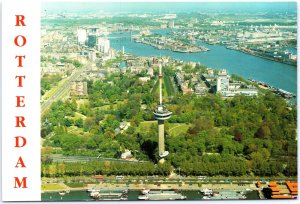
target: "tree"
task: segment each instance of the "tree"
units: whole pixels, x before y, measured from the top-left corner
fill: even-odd
[[[82,128],[83,126],[83,119],[81,118],[79,118],[74,121],[74,125],[78,127],[78,128]]]

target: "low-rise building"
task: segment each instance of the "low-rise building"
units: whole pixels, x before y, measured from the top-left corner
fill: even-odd
[[[202,83],[199,83],[195,85],[194,89],[194,93],[198,96],[202,96],[206,94],[207,93],[207,89],[206,85]]]
[[[70,95],[73,96],[83,96],[87,95],[87,82],[78,81],[74,81],[73,83],[72,81],[72,85]]]
[[[139,77],[139,81],[143,82],[144,83],[150,81],[151,77],[150,79],[150,76],[146,76],[148,77]]]
[[[133,157],[131,153],[131,151],[126,149],[124,153],[121,154],[121,159],[129,159]]]

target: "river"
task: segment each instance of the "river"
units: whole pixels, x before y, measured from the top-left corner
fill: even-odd
[[[288,91],[296,94],[297,90],[297,67],[265,59],[240,52],[235,50],[231,50],[219,45],[212,45],[201,42],[196,42],[200,45],[203,45],[211,50],[207,52],[189,53],[180,53],[167,50],[160,50],[148,45],[137,43],[130,39],[130,33],[112,33],[109,37],[124,37],[122,38],[111,38],[111,47],[121,51],[123,46],[124,46],[126,52],[139,56],[169,56],[173,58],[187,62],[198,62],[211,68],[216,69],[226,69],[231,74],[237,74],[247,79],[249,78],[265,82],[271,85]],[[154,33],[165,34],[170,31],[166,30],[155,30]]]
[[[90,199],[89,194],[87,191],[70,191],[72,192],[66,194],[62,196],[57,192],[54,192],[42,193],[42,201],[91,201],[91,197]],[[187,197],[187,200],[202,200],[203,194],[198,191],[182,191],[179,193],[181,193]],[[129,190],[128,193],[128,200],[133,201],[137,201],[140,194],[140,192],[135,190]],[[251,191],[246,193],[247,200],[255,200],[259,199],[257,191]]]

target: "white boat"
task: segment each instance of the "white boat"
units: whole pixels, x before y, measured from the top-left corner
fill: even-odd
[[[125,191],[119,192],[109,191],[105,192],[94,190],[96,191],[91,191],[90,193],[90,197],[91,197],[96,200],[128,200],[127,194],[127,190],[125,193]]]
[[[213,190],[212,189],[204,188],[206,189],[201,190],[201,194],[202,192],[205,196],[209,196],[213,194]]]
[[[59,194],[60,195],[62,196],[66,194],[66,191],[60,191]]]
[[[146,195],[139,195],[138,198],[140,200],[149,200],[149,197]]]
[[[180,193],[178,193],[174,191],[164,191],[160,190],[162,191],[150,191],[146,194],[145,195],[141,195],[137,198],[140,200],[182,200],[186,199],[186,196],[184,196]]]
[[[221,191],[219,192],[214,192],[212,197],[211,198],[211,199],[222,200],[231,200],[246,199],[246,197],[243,193],[234,191]]]
[[[143,195],[144,193],[144,195],[149,193],[150,191],[150,189],[142,189],[141,191]]]
[[[87,192],[99,192],[101,190],[97,190],[93,188],[89,189],[87,189]]]

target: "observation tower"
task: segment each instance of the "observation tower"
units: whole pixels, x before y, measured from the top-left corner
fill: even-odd
[[[164,136],[164,121],[170,118],[172,114],[172,112],[168,111],[162,102],[162,66],[160,63],[159,68],[159,93],[160,91],[159,103],[157,107],[154,111],[154,115],[155,117],[158,121],[158,127],[159,145],[159,153],[160,161],[158,162],[162,163],[164,162],[164,158],[170,153],[167,151],[165,151]]]

